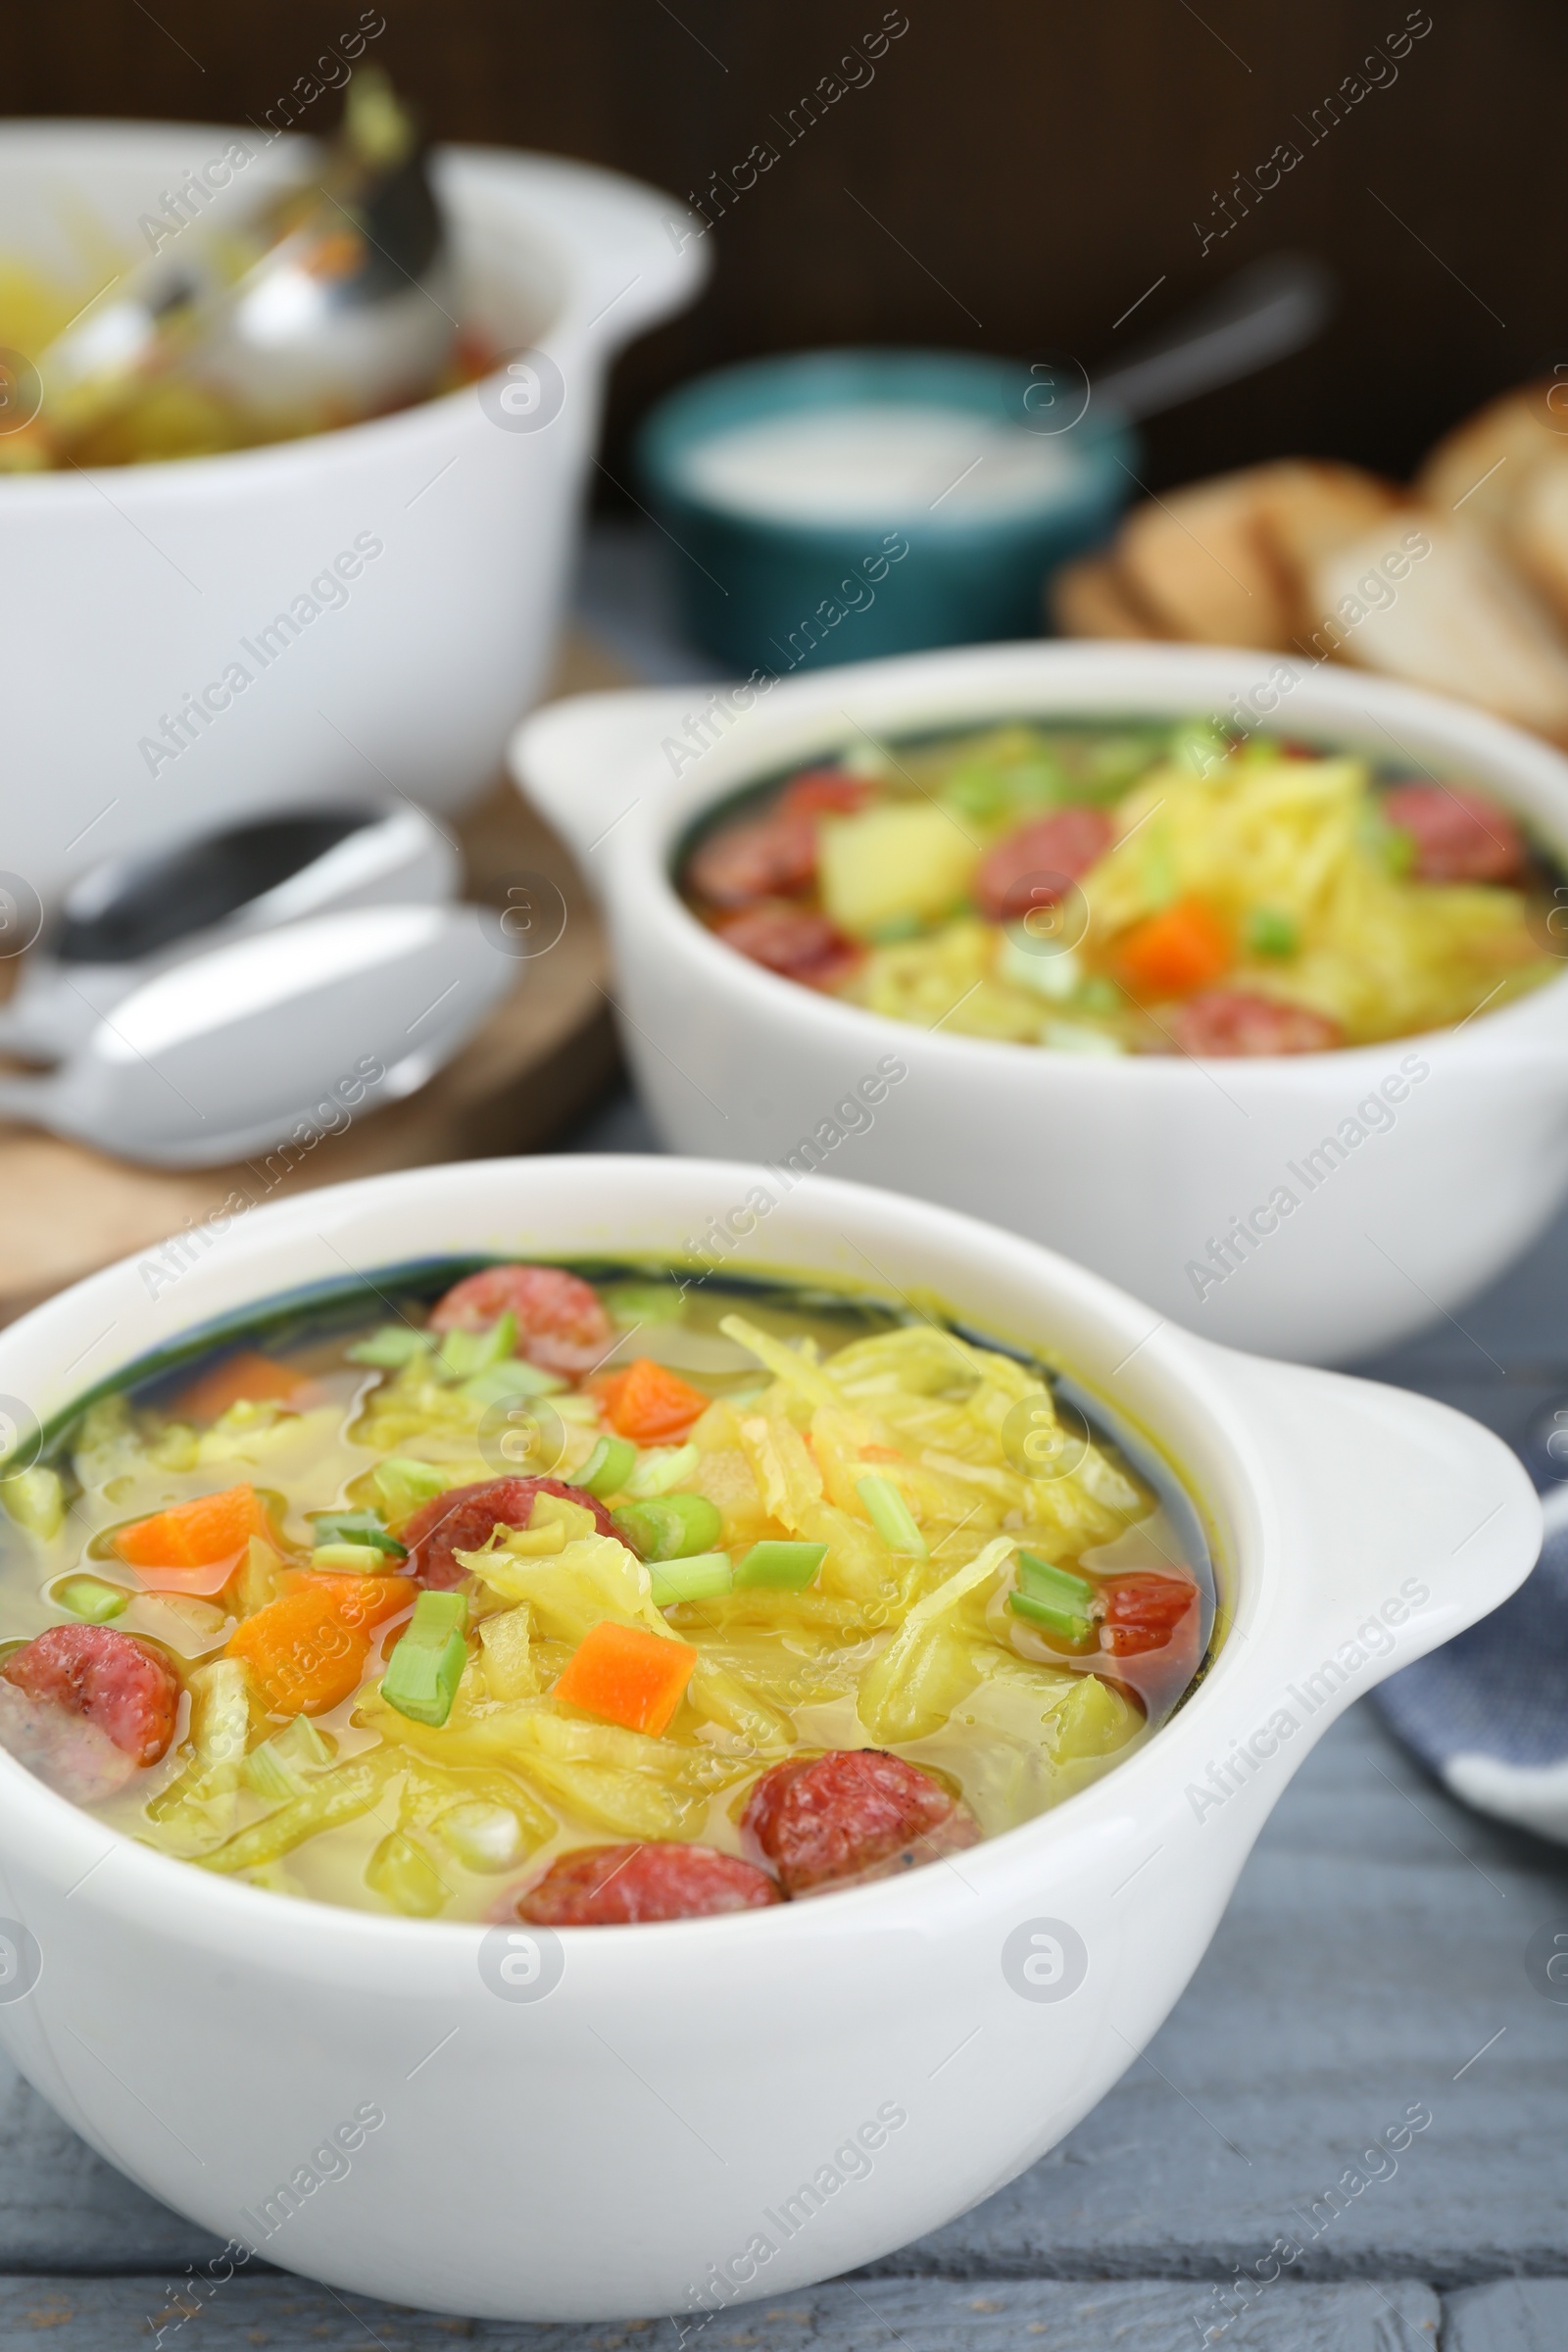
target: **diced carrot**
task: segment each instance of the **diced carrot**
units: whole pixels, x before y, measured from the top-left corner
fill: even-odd
[[[171,1410],[174,1418],[200,1422],[216,1420],[236,1401],[277,1400],[298,1408],[320,1393],[318,1384],[306,1375],[256,1350],[246,1349],[227,1355],[205,1372],[176,1398]]]
[[[696,1662],[696,1651],[686,1643],[605,1619],[591,1627],[554,1688],[554,1696],[624,1727],[657,1737],[662,1734],[676,1711]]]
[[[224,1653],[244,1659],[253,1670],[273,1712],[319,1714],[352,1694],[364,1676],[369,1652],[369,1629],[412,1603],[417,1595],[409,1577],[312,1576],[238,1625]]]
[[[1118,958],[1126,980],[1144,998],[1183,995],[1213,982],[1229,969],[1234,958],[1233,942],[1217,914],[1201,899],[1187,896],[1140,923],[1121,942]]]
[[[651,1358],[638,1358],[628,1367],[594,1385],[608,1418],[618,1435],[646,1446],[682,1440],[713,1400]]]
[[[145,1584],[153,1591],[210,1595],[221,1590],[247,1554],[251,1537],[270,1538],[266,1512],[253,1487],[247,1484],[173,1506],[147,1519],[120,1529],[112,1539],[112,1547],[121,1559],[140,1572]]]

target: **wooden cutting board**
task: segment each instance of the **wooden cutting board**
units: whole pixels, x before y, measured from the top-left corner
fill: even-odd
[[[372,1111],[308,1147],[227,1167],[173,1173],[139,1167],[30,1129],[0,1121],[0,1324],[101,1265],[179,1232],[238,1194],[256,1202],[393,1168],[540,1149],[610,1087],[618,1066],[610,1006],[608,955],[600,918],[566,849],[506,780],[499,780],[491,795],[451,822],[466,857],[469,898],[502,906],[509,876],[539,872],[555,882],[566,903],[565,928],[551,951],[518,963],[519,983],[462,1053],[428,1086],[405,1102]],[[591,639],[579,633],[567,639],[547,698],[635,682]]]

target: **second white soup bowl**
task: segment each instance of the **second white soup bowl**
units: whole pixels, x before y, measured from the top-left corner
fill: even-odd
[[[1547,746],[1468,707],[1344,669],[1313,668],[1258,653],[1059,643],[915,656],[758,687],[587,696],[547,708],[520,726],[511,748],[514,775],[572,845],[610,911],[626,1053],[663,1141],[678,1151],[809,1164],[957,1206],[1068,1252],[1207,1338],[1311,1362],[1349,1362],[1454,1309],[1532,1242],[1568,1191],[1568,980],[1452,1029],[1359,1049],[1265,1059],[1102,1058],[984,1040],[894,1021],[773,975],[725,947],[685,909],[671,880],[680,842],[700,813],[748,786],[849,747],[1011,720],[1201,718],[1249,702],[1255,725],[1401,769],[1478,784],[1517,810],[1568,865],[1568,761]]]

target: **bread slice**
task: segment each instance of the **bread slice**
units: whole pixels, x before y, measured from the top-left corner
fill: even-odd
[[[1335,632],[1339,659],[1475,703],[1558,741],[1568,741],[1568,646],[1542,601],[1508,564],[1485,532],[1436,514],[1411,510],[1394,543],[1386,522],[1321,555],[1308,570],[1308,589],[1320,617],[1320,633]]]
[[[1393,484],[1350,466],[1291,459],[1216,478],[1138,509],[1126,523],[1117,550],[1118,567],[1130,592],[1154,617],[1164,633],[1195,640],[1268,649],[1288,646],[1301,624],[1303,565],[1340,540],[1354,536],[1397,504],[1400,494]]]
[[[1333,549],[1386,523],[1400,509],[1405,494],[1392,481],[1350,466],[1325,462],[1294,461],[1268,469],[1256,491],[1256,523],[1282,579],[1289,583],[1291,610],[1288,634],[1293,641],[1309,632],[1317,619],[1308,586],[1311,567]]]
[[[1568,627],[1568,441],[1549,458],[1537,464],[1525,478],[1512,514],[1506,540],[1507,551],[1551,607],[1559,621]]]
[[[1505,535],[1512,525],[1530,476],[1537,466],[1568,451],[1568,382],[1541,379],[1511,391],[1487,405],[1440,441],[1430,453],[1415,482],[1416,496],[1443,515],[1461,514],[1467,521]]]
[[[1125,521],[1115,549],[1116,566],[1130,596],[1149,612],[1159,633],[1179,639],[1267,649],[1285,644],[1292,608],[1290,585],[1256,529],[1259,483],[1277,468],[1256,467],[1206,481],[1143,504]]]
[[[1048,585],[1047,612],[1049,624],[1060,635],[1077,638],[1147,640],[1160,635],[1151,616],[1136,604],[1111,558],[1103,555],[1082,559],[1059,569]]]

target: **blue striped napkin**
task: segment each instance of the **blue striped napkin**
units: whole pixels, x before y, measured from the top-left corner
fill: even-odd
[[[1565,1464],[1534,1444],[1524,1448],[1527,1463],[1544,1487],[1545,1535],[1539,1563],[1519,1591],[1490,1617],[1382,1685],[1375,1701],[1394,1730],[1452,1794],[1475,1809],[1568,1845],[1568,1485],[1561,1484]]]

